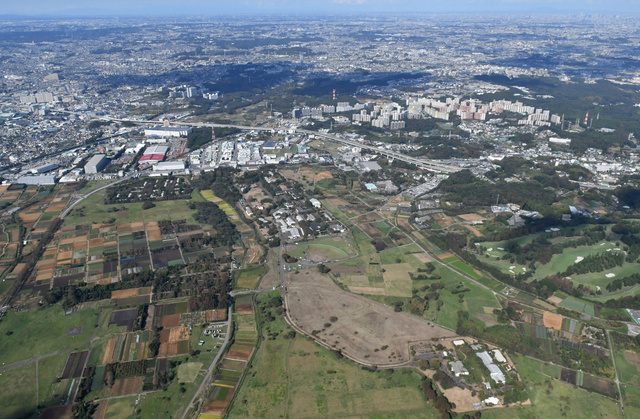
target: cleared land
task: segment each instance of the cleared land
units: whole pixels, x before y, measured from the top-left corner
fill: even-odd
[[[274,340],[264,340],[253,359],[253,374],[248,374],[229,411],[229,417],[238,418],[265,417],[269,418],[286,417],[298,418],[327,417],[341,418],[348,417],[358,418],[371,417],[438,417],[437,411],[425,401],[419,387],[421,376],[415,372],[402,370],[373,372],[365,370],[344,359],[339,360],[327,350],[298,335],[293,339],[284,339],[282,334]],[[272,329],[289,330],[281,319],[270,325]]]
[[[408,342],[412,341],[455,336],[454,332],[447,330],[405,313],[397,313],[391,308],[363,297],[346,292],[333,283],[329,277],[312,270],[287,275],[289,312],[299,326],[309,333],[316,331],[318,337],[335,347],[361,360],[379,364],[391,364],[410,360]],[[332,315],[338,318],[330,327],[324,327]],[[384,346],[388,347],[384,350],[379,349]]]

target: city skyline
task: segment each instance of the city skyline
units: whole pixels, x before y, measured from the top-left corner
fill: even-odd
[[[27,3],[4,4],[1,16],[29,16],[36,17],[59,16],[156,16],[177,15],[181,16],[198,15],[299,13],[461,13],[533,13],[537,14],[552,13],[598,13],[634,15],[640,12],[640,1],[611,1],[597,0],[589,1],[563,0],[502,0],[497,2],[485,0],[456,0],[447,2],[439,0],[420,1],[412,0],[333,0],[329,2],[253,0],[245,0],[233,3],[215,1],[189,0],[185,1],[169,0],[152,1],[142,0],[130,2],[119,0],[108,2],[69,0],[61,0],[54,2],[35,0]]]

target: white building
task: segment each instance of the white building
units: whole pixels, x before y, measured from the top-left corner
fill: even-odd
[[[192,129],[188,127],[173,127],[158,126],[146,129],[145,130],[145,136],[168,137],[183,137],[189,135],[192,131]]]
[[[314,208],[321,208],[322,206],[320,202],[320,201],[315,198],[311,198],[310,201]]]

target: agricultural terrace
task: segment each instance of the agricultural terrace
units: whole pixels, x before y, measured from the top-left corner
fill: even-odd
[[[434,417],[439,414],[424,398],[419,387],[421,375],[411,370],[395,370],[374,372],[363,369],[346,360],[338,358],[330,351],[295,333],[285,322],[281,314],[277,314],[277,307],[270,307],[269,299],[259,295],[258,300],[260,317],[266,320],[261,327],[263,339],[252,361],[252,374],[247,375],[241,388],[237,391],[229,413],[229,417],[314,417],[318,416],[333,417],[368,417],[374,415],[412,417],[424,416]]]
[[[215,373],[211,384],[208,390],[206,399],[202,408],[200,418],[205,419],[213,417],[221,417],[225,415],[241,382],[242,378],[255,350],[258,338],[254,311],[251,296],[242,296],[236,300],[234,317],[235,329],[234,340],[225,357],[218,366]]]

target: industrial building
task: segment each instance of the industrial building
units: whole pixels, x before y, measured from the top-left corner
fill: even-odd
[[[58,168],[60,166],[57,164],[46,164],[32,169],[30,169],[31,173],[36,174],[40,174],[52,171]]]
[[[185,162],[183,161],[171,161],[169,162],[160,162],[156,164],[153,168],[154,171],[181,171],[185,169]]]
[[[161,137],[184,137],[188,135],[192,132],[192,129],[188,127],[174,127],[160,126],[156,126],[151,128],[145,129],[145,136],[152,137],[152,136]]]
[[[109,163],[109,161],[103,153],[95,155],[85,164],[84,169],[86,174],[96,174],[104,169]]]
[[[22,176],[17,179],[14,183],[30,185],[54,185],[56,182],[56,177],[52,175],[40,175],[38,176]]]

